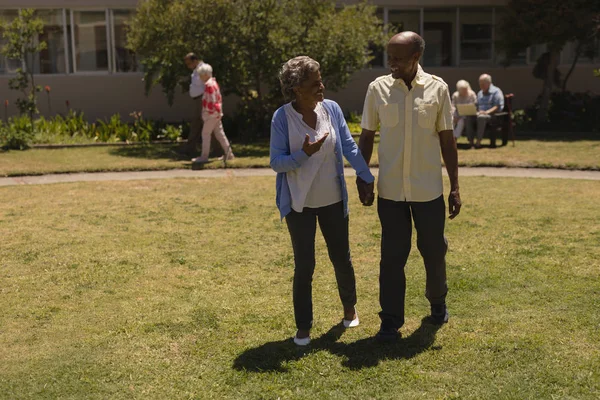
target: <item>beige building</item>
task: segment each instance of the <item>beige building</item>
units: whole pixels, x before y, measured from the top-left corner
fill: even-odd
[[[134,12],[138,0],[0,0],[0,18],[6,21],[14,17],[19,7],[42,9],[46,26],[40,38],[48,43],[48,48],[34,61],[38,84],[51,87],[52,112],[65,112],[67,100],[73,108],[84,111],[89,119],[106,117],[118,112],[125,118],[133,111],[142,111],[146,117],[171,121],[187,119],[191,114],[192,103],[186,94],[177,94],[174,107],[169,107],[160,89],[156,87],[147,98],[144,94],[143,74],[135,55],[126,50],[126,22]],[[531,72],[536,59],[545,49],[541,46],[528,49],[508,68],[502,67],[502,55],[495,47],[496,25],[508,0],[372,0],[378,7],[379,18],[395,30],[411,30],[422,33],[427,43],[423,64],[426,71],[441,76],[453,88],[456,81],[466,79],[476,89],[478,76],[484,72],[491,74],[495,83],[507,93],[515,93],[515,106],[519,108],[533,103],[541,88],[542,82],[533,78]],[[385,53],[378,53],[370,66],[355,74],[347,88],[337,93],[329,92],[328,97],[338,101],[345,111],[360,111],[368,83],[379,76],[387,74]],[[581,59],[569,82],[568,90],[600,92],[600,79],[593,79],[592,69],[596,60]],[[18,94],[8,89],[8,80],[17,65],[9,60],[0,59],[0,101],[9,100],[9,114],[17,113],[13,102]],[[560,69],[565,73],[573,58],[573,46],[569,46],[562,52]],[[44,92],[40,98],[39,107],[42,114],[50,113]],[[225,107],[226,111],[234,109],[233,99]],[[339,1],[348,4],[354,0]]]

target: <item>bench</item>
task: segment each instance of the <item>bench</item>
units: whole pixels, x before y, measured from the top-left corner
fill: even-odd
[[[496,148],[496,139],[499,132],[502,139],[502,145],[506,146],[510,138],[514,147],[515,141],[512,100],[514,96],[513,93],[504,95],[505,102],[503,111],[493,114],[492,119],[486,128],[486,135],[488,135],[490,139],[490,148]]]

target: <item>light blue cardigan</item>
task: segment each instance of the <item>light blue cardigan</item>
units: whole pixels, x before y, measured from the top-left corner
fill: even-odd
[[[287,119],[284,107],[280,107],[273,115],[271,126],[270,143],[270,165],[277,174],[276,181],[276,202],[282,220],[291,210],[291,195],[286,177],[286,173],[301,167],[304,162],[310,157],[301,149],[291,154],[290,150]],[[349,130],[340,106],[336,102],[329,100],[324,100],[323,105],[329,114],[337,136],[335,153],[337,174],[340,178],[345,215],[348,215],[348,196],[344,174],[344,167],[342,155],[347,159],[359,177],[368,183],[374,182],[375,178],[371,173],[354,140]]]

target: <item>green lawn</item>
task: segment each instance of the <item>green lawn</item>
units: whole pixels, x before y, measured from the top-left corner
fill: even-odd
[[[296,349],[289,339],[294,332],[291,298],[292,254],[285,224],[280,223],[274,204],[274,178],[229,178],[63,184],[0,188],[0,398],[11,399],[307,399],[598,399],[600,387],[600,182],[493,178],[463,178],[461,183],[464,208],[457,220],[448,223],[449,252],[448,260],[450,323],[437,330],[421,321],[429,311],[424,295],[424,270],[415,248],[407,265],[407,319],[399,345],[379,346],[370,339],[378,328],[378,266],[380,231],[375,209],[359,206],[353,187],[351,194],[351,243],[357,278],[361,327],[344,332],[338,328],[342,312],[324,242],[318,234],[314,290],[315,324],[312,347],[306,351]]]
[[[149,145],[147,146],[74,148],[52,149],[33,149],[25,151],[0,152],[0,176],[35,175],[49,173],[118,171],[190,168],[190,160],[179,156],[175,151],[175,145]],[[561,141],[557,140],[526,140],[518,141],[515,147],[511,145],[495,149],[485,148],[478,150],[466,150],[466,139],[459,140],[459,161],[462,166],[497,166],[555,168],[600,170],[600,140]],[[249,145],[240,144],[232,146],[238,159],[229,163],[228,167],[239,168],[269,167],[269,153],[268,142]],[[206,168],[223,168],[223,163],[216,160],[206,165]],[[377,166],[377,155],[375,151],[372,161],[372,166]]]

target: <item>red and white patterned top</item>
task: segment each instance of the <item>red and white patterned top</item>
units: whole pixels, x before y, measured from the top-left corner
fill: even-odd
[[[205,84],[205,90],[203,95],[202,104],[202,115],[203,119],[214,118],[219,118],[223,116],[222,109],[222,98],[219,86],[215,78],[211,77]]]

